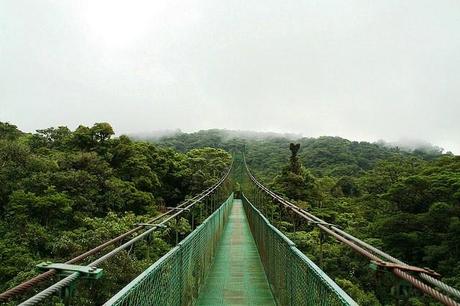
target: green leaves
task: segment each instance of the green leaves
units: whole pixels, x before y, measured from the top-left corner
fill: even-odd
[[[183,163],[187,169],[184,175],[186,179],[185,183],[190,193],[195,193],[202,190],[203,186],[207,187],[211,186],[218,181],[219,178],[223,175],[230,165],[231,161],[231,155],[227,152],[221,149],[208,148],[194,149],[186,153],[186,157]]]
[[[104,149],[104,145],[110,138],[114,133],[113,129],[109,123],[95,123],[91,128],[81,125],[73,132],[71,140],[70,140],[72,144],[78,148],[83,150]]]
[[[316,179],[310,172],[310,171],[302,167],[299,170],[298,174],[291,171],[291,167],[285,167],[281,174],[275,177],[271,186],[274,190],[285,195],[290,198],[309,202],[315,205],[320,202],[320,198],[319,189],[317,184]]]
[[[145,222],[158,212],[158,205],[173,206],[190,194],[199,192],[216,182],[230,166],[231,156],[223,150],[208,148],[192,150],[186,154],[152,144],[132,141],[124,135],[113,140],[114,131],[108,123],[96,123],[92,127],[80,126],[74,131],[62,126],[40,130],[33,134],[23,134],[13,125],[0,122],[0,259],[4,265],[0,268],[0,292],[35,274],[34,266],[38,261],[49,260],[61,262],[80,254],[134,227],[134,223]],[[182,218],[176,224],[174,220],[168,237],[151,237],[150,242],[138,242],[132,251],[123,252],[109,262],[104,280],[79,290],[79,297],[75,304],[96,303],[102,304],[106,299],[168,250],[170,246],[165,240],[175,242],[175,229],[181,237],[192,231],[188,221]]]
[[[308,172],[303,168],[302,175],[296,174],[279,155],[289,156],[288,150],[281,151],[278,140],[268,140],[255,142],[250,145],[247,159],[252,170],[256,170],[257,176],[269,181],[273,171],[277,173],[271,186],[276,191],[300,203],[307,202],[309,211],[328,222],[339,225],[347,231],[392,255],[413,265],[431,268],[446,276],[442,279],[457,285],[460,281],[457,276],[460,268],[460,158],[452,155],[439,156],[439,152],[410,154],[365,143],[350,142],[339,138],[321,137],[317,139],[301,139],[302,150],[298,153],[304,167],[308,166]],[[317,230],[313,230],[304,223],[297,224],[295,233],[288,232],[294,230],[284,225],[289,218],[276,222],[299,247],[331,276],[361,305],[391,305],[396,299],[389,293],[394,279],[375,280],[376,276],[367,269],[368,262],[332,239],[326,239],[320,248]],[[405,297],[403,303],[409,305],[429,305],[428,299],[416,297],[409,299]]]
[[[109,123],[104,122],[102,123],[95,123],[91,129],[90,130],[94,140],[100,143],[104,142],[110,139],[111,136],[114,135],[114,131]]]
[[[340,278],[336,278],[335,280],[337,284],[355,300],[359,305],[368,306],[376,306],[381,305],[381,304],[373,293],[364,291],[358,286],[352,282],[346,279]]]
[[[11,124],[7,122],[0,122],[0,139],[14,140],[16,139],[23,134],[22,132],[18,130],[16,125]]]
[[[25,223],[30,219],[34,220],[44,226],[55,226],[61,224],[68,218],[71,216],[73,202],[66,194],[57,192],[52,188],[48,188],[43,196],[38,196],[33,193],[20,190],[13,192],[10,197],[10,200],[5,208],[5,213],[7,218]]]

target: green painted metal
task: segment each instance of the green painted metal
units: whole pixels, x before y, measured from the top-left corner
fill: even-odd
[[[243,195],[243,201],[233,200],[233,193],[219,208],[178,245],[151,266],[107,302],[105,305],[268,305],[309,305],[313,306],[358,305],[345,292],[316,265],[295,247],[294,243],[273,226]]]
[[[221,305],[276,305],[265,275],[263,267],[243,209],[241,200],[234,200],[228,223],[225,227],[222,237],[218,245],[215,258],[210,273],[206,280],[205,285],[201,291],[196,305],[202,306]]]
[[[108,301],[105,305],[156,305],[160,306],[171,305],[190,305],[197,299],[200,288],[202,287],[212,265],[212,261],[215,254],[216,248],[228,218],[233,198],[233,193],[211,216],[210,216],[180,243],[142,273]]]
[[[82,277],[86,278],[99,279],[103,274],[103,269],[95,267],[87,266],[76,265],[61,263],[43,262],[35,266],[38,268],[43,270],[47,270],[54,269],[63,274],[70,274],[75,272],[79,272]]]
[[[295,244],[277,229],[251,204],[247,198],[243,196],[243,203],[253,236],[259,251],[260,257],[262,262],[275,299],[279,305],[309,305],[314,306],[357,305],[345,292],[314,263],[306,256],[302,252],[296,248]]]

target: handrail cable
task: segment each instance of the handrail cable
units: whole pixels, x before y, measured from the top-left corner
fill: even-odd
[[[169,221],[185,212],[212,193],[227,179],[233,167],[233,159],[231,164],[227,171],[216,184],[197,195],[185,201],[175,208],[185,208],[181,210],[172,209],[148,221],[148,223],[154,222],[164,217],[173,212],[176,212],[162,221],[152,226],[147,230],[106,254],[85,266],[96,266],[126,248],[130,246],[135,242],[148,235],[158,228],[163,226]],[[55,292],[65,287],[78,278],[80,274],[75,272],[66,277],[20,304],[21,305],[34,305]],[[125,233],[109,241],[70,260],[65,263],[74,263],[94,254],[108,246],[113,244],[131,234],[145,228],[145,226],[140,225]],[[21,292],[50,277],[56,273],[56,270],[50,270],[37,276],[24,283],[17,286],[1,294],[3,295],[11,292],[13,295]],[[7,295],[6,299],[9,299],[10,294]]]
[[[10,289],[0,294],[0,301],[5,301],[26,291],[36,285],[50,278],[55,275],[57,271],[55,269],[51,269],[34,277]],[[112,245],[126,237],[141,230],[145,228],[144,226],[140,225],[122,234],[107,241],[102,244],[91,249],[65,262],[67,264],[73,264],[81,261],[86,258],[99,252],[111,245]],[[189,199],[187,199],[176,207],[179,208],[194,200],[201,195],[213,187],[209,187],[209,188],[197,195]],[[147,223],[152,223],[166,216],[175,210],[171,209],[170,210],[155,217],[147,221]]]
[[[360,254],[378,263],[384,264],[389,263],[374,254],[369,251],[371,251],[391,261],[400,265],[400,267],[393,267],[391,270],[395,275],[407,281],[420,290],[430,295],[434,298],[446,305],[453,306],[460,306],[459,303],[426,284],[404,271],[404,268],[411,268],[411,266],[385,253],[357,238],[341,230],[333,225],[324,226],[325,221],[317,217],[303,209],[291,203],[266,187],[257,180],[251,172],[247,164],[245,154],[243,154],[243,158],[247,173],[253,183],[267,194],[280,203],[285,207],[289,208],[297,214],[317,226],[323,231],[327,233],[343,243],[347,245]],[[420,276],[429,282],[437,286],[456,297],[460,297],[460,292],[456,289],[432,277],[425,272],[421,272]],[[420,269],[424,271],[431,272],[425,269]]]

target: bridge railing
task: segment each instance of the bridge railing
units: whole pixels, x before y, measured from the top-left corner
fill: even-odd
[[[254,205],[243,195],[242,198],[243,204],[253,236],[255,240],[265,271],[273,293],[279,305],[326,305],[330,306],[339,305],[357,305],[357,303],[347,294],[313,262],[299,250],[296,248],[295,244],[270,223]]]
[[[195,217],[199,217],[200,223],[204,214],[205,217],[215,211],[216,205],[221,204],[225,196],[229,193],[228,189],[231,185],[230,177],[233,167],[233,161],[225,174],[212,186],[191,198],[187,199],[175,207],[171,208],[166,212],[152,218],[147,223],[141,224],[130,230],[76,257],[65,262],[67,264],[74,264],[79,262],[107,249],[107,248],[127,239],[127,241],[118,246],[84,266],[85,267],[97,267],[103,263],[108,261],[121,252],[126,252],[127,248],[132,248],[134,244],[148,238],[161,228],[168,227],[170,223],[182,217],[186,217],[190,218],[192,230],[195,225]],[[59,292],[64,293],[75,284],[82,275],[76,271],[60,279],[60,280],[21,303],[19,305],[24,306],[35,305],[50,297],[54,294]],[[57,274],[57,269],[51,269],[32,278],[0,294],[0,303],[8,300],[23,294]],[[180,240],[176,229],[176,241]],[[199,208],[199,216],[195,214]]]
[[[309,224],[314,224],[323,232],[334,238],[369,260],[383,271],[389,271],[399,278],[445,305],[454,306],[460,306],[460,303],[453,299],[460,299],[460,291],[437,279],[441,275],[429,269],[411,266],[400,260],[347,233],[336,226],[328,223],[302,208],[299,207],[269,189],[257,180],[251,172],[243,153],[243,159],[249,181],[249,193],[255,198],[252,198],[257,205],[261,204],[263,206],[269,200],[277,203],[278,208],[283,208],[290,211],[304,220]],[[267,213],[273,220],[273,215],[276,211],[276,207],[263,207],[264,211],[268,209]]]
[[[209,271],[217,245],[229,216],[231,205],[233,201],[233,193],[229,198],[212,214],[190,234],[175,247],[157,261],[114,296],[103,305],[191,305],[196,299]]]

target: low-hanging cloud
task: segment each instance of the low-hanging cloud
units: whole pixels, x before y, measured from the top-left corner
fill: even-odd
[[[57,125],[75,126],[101,121],[111,122],[118,133],[126,133],[178,128],[187,131],[211,128],[288,132],[307,136],[336,135],[355,140],[379,140],[422,139],[460,154],[460,142],[457,135],[460,130],[460,85],[460,31],[460,1],[282,1],[268,0],[263,2],[248,0],[221,1],[203,0],[179,1],[69,1],[44,1],[6,0],[0,2],[0,120],[13,122],[26,131]]]

